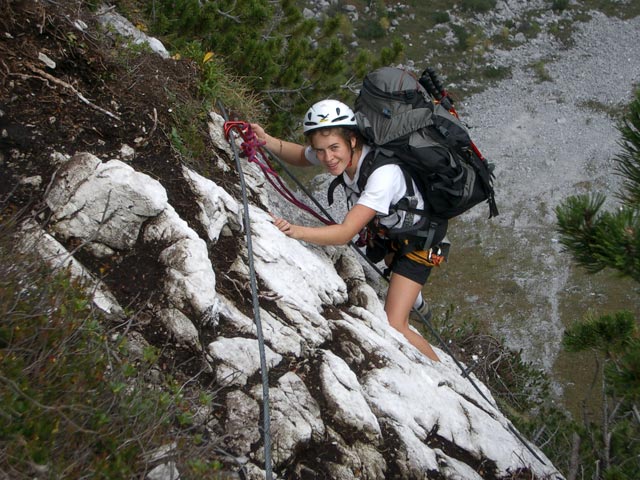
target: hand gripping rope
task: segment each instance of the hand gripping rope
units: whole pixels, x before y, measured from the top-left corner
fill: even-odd
[[[266,143],[259,140],[253,131],[249,123],[241,121],[226,121],[224,125],[224,130],[225,136],[228,141],[231,130],[236,130],[240,135],[243,140],[241,146],[244,156],[251,162],[257,164],[276,191],[284,198],[291,203],[309,213],[326,225],[336,224],[332,220],[326,219],[316,212],[310,207],[299,200],[295,196],[287,187],[283,180],[273,168],[269,162],[262,148]]]

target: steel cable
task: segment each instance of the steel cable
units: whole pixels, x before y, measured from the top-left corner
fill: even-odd
[[[441,346],[454,362],[461,372],[463,377],[467,379],[475,389],[487,403],[498,410],[497,405],[491,401],[469,375],[469,370],[465,368],[455,356],[444,340],[438,333],[430,321],[415,309],[413,309],[422,323],[426,326]],[[285,165],[283,161],[276,155],[268,149],[265,149],[268,153],[278,164],[282,169],[319,209],[329,220],[335,223],[335,221],[330,214],[314,197]],[[362,250],[356,246],[354,242],[348,243],[372,268],[382,278],[388,282],[388,279],[380,268],[370,260]],[[523,437],[517,432],[510,422],[507,427],[529,451],[538,460],[544,465],[546,464],[534,450],[528,445]]]
[[[469,375],[468,369],[465,369],[442,338],[437,332],[430,321],[414,308],[414,311],[420,320],[428,329],[448,355],[449,355],[461,372],[463,377],[467,379],[473,387],[487,403],[498,410],[497,405],[491,401]],[[268,149],[265,150],[271,158],[275,160],[282,169],[291,179],[316,206],[330,222],[336,223],[330,214],[284,164],[280,158]],[[349,245],[369,264],[372,269],[388,282],[388,280],[383,271],[366,256],[366,254],[351,241]],[[508,428],[531,454],[544,465],[546,464],[509,422]],[[243,202],[247,202],[239,158],[235,145],[231,141],[240,174],[243,197]],[[313,214],[316,218],[320,219],[321,217],[307,207],[303,210]],[[269,413],[267,405],[265,416]],[[257,317],[256,326],[260,323]],[[266,451],[266,435],[265,437],[265,453]],[[250,264],[252,264],[251,255],[250,253]],[[287,200],[291,201],[289,198],[285,197]],[[232,125],[229,131],[233,129]],[[248,212],[245,217],[248,218]],[[250,244],[250,238],[247,243]],[[247,209],[246,203],[244,208]],[[272,170],[273,174],[277,174]]]
[[[264,449],[266,480],[272,480],[271,438],[270,427],[269,388],[268,369],[266,361],[265,345],[261,320],[255,268],[253,260],[253,252],[249,212],[245,181],[240,159],[235,142],[229,137],[233,129],[229,129],[227,137],[234,153],[237,168],[239,177],[242,196],[243,208],[243,221],[247,246],[250,277],[250,283],[252,295],[254,319],[256,326],[260,360],[263,398],[262,404],[263,408],[263,428],[262,433]],[[219,106],[225,119],[227,118],[226,110],[220,103]]]

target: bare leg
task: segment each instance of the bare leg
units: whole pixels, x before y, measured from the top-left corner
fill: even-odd
[[[407,340],[421,352],[429,358],[435,361],[439,361],[439,358],[427,340],[417,333],[409,328],[409,314],[419,293],[422,289],[422,285],[401,275],[396,274],[392,274],[386,299],[385,308],[390,325],[404,335]]]

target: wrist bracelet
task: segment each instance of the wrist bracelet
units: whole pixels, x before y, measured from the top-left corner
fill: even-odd
[[[280,145],[279,152],[279,156],[281,156],[282,155],[283,145],[282,139],[279,139]]]

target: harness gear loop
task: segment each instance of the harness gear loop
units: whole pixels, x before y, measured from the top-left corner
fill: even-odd
[[[406,253],[406,257],[418,263],[424,264],[429,267],[439,267],[447,258],[442,254],[440,247],[435,247],[428,250],[416,250],[407,254]]]
[[[377,245],[379,247],[376,251],[378,257],[382,258],[380,249],[384,250],[384,256],[389,253],[394,253],[396,259],[404,256],[416,262],[424,265],[428,267],[439,267],[442,263],[446,261],[446,254],[439,244],[425,249],[426,244],[422,237],[414,236],[409,236],[402,238],[394,238],[389,236],[389,229],[380,223],[378,218],[376,217],[360,232],[358,238],[354,244],[359,247],[367,247],[370,249]],[[372,258],[373,252],[367,249],[367,256],[371,260],[378,260],[378,258]]]
[[[230,134],[232,130],[236,130],[240,135],[242,139],[241,147],[243,154],[249,162],[255,163],[262,171],[269,182],[273,187],[281,196],[294,205],[312,215],[326,225],[332,225],[336,223],[331,220],[324,218],[310,207],[299,200],[295,196],[288,188],[282,179],[269,162],[266,154],[264,153],[263,148],[266,142],[259,140],[248,122],[240,121],[226,121],[224,124],[224,133],[227,141],[230,141]]]

